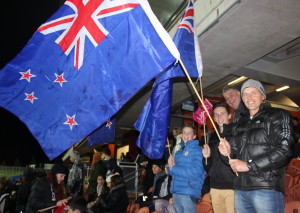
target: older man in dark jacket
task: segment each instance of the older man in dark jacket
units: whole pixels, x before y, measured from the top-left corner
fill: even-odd
[[[249,110],[250,116],[243,117],[233,129],[233,136],[230,141],[230,145],[225,139],[221,140],[219,147],[221,154],[225,156],[231,155],[232,158],[237,158],[229,161],[231,167],[235,172],[239,172],[239,176],[235,180],[234,184],[235,194],[235,213],[242,213],[262,212],[267,213],[284,213],[284,179],[285,167],[289,162],[291,155],[290,145],[293,140],[291,129],[290,116],[284,109],[272,108],[269,104],[263,103],[266,97],[264,89],[260,82],[250,79],[243,84],[241,91],[243,101]]]

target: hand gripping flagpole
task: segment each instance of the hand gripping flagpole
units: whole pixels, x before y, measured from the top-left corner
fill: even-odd
[[[188,79],[194,90],[203,107],[207,114],[214,128],[219,139],[220,141],[221,139],[220,135],[219,133],[210,115],[210,114],[207,109],[196,88],[192,80],[191,79],[191,78],[184,65],[181,59],[179,59],[179,62]],[[228,155],[226,156],[230,159],[229,160],[231,159],[230,155]],[[236,176],[238,176],[238,174],[239,173],[235,172]]]

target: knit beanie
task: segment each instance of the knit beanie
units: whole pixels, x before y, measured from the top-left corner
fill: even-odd
[[[68,171],[68,170],[63,164],[59,163],[58,163],[54,165],[51,170],[51,173],[56,174],[63,174],[67,175]]]
[[[259,91],[264,97],[265,98],[266,98],[266,94],[263,86],[260,82],[252,79],[247,80],[242,86],[241,89],[241,95],[243,95],[243,91],[244,89],[249,87],[253,87],[259,90]]]
[[[152,165],[156,165],[161,168],[162,168],[162,170],[165,165],[164,161],[161,159],[154,159],[156,160],[152,160]]]

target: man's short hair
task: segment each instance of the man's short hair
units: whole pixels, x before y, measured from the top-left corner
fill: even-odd
[[[192,128],[195,136],[196,134],[197,136],[197,132],[195,126],[191,124],[184,124],[183,128],[182,126],[182,131],[185,127]]]
[[[229,106],[225,103],[223,102],[218,102],[214,104],[213,107],[213,112],[216,108],[220,107],[224,107],[229,115],[231,113],[230,110]]]
[[[223,98],[224,97],[224,93],[228,91],[229,90],[234,90],[240,92],[240,91],[237,87],[230,85],[228,85],[224,87],[222,91]]]
[[[69,208],[71,208],[73,211],[78,210],[81,212],[79,213],[85,213],[86,211],[87,204],[86,200],[82,197],[76,197],[72,198],[68,204]]]
[[[105,155],[111,156],[111,152],[109,148],[107,147],[109,146],[106,146],[102,147],[101,151],[102,149],[102,153],[107,154]]]

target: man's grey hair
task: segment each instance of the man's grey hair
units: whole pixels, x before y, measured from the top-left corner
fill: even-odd
[[[232,89],[233,90],[240,92],[239,88],[235,87],[237,86],[228,85],[224,87],[222,91],[223,98],[224,97],[224,93],[227,92],[227,91]]]

